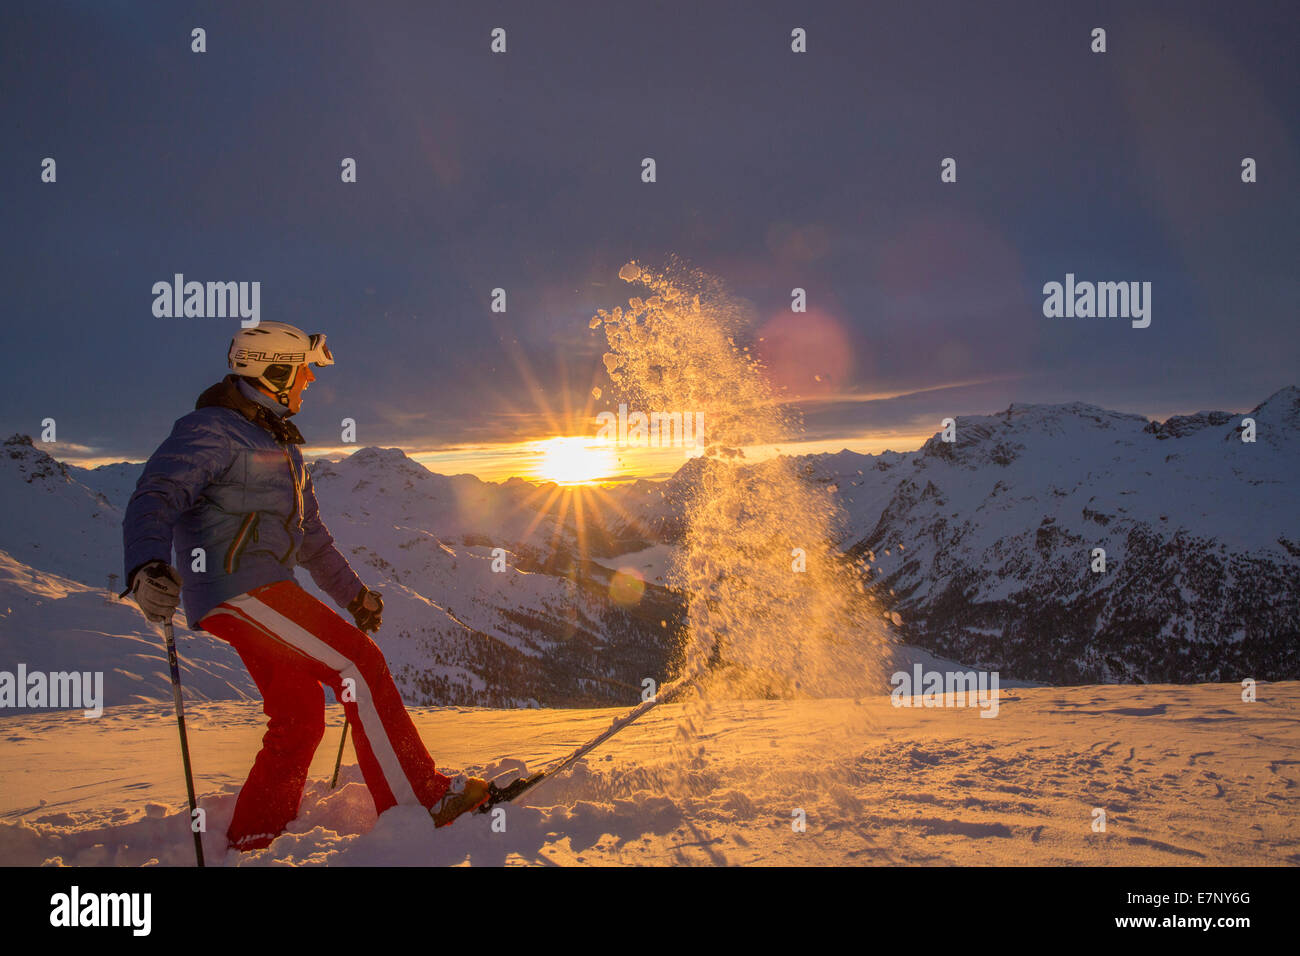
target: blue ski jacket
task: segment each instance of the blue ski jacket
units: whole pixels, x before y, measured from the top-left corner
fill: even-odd
[[[204,616],[221,602],[260,586],[294,578],[294,565],[305,566],[318,586],[343,608],[364,588],[320,518],[313,486],[298,446],[304,439],[276,402],[230,374],[199,396],[195,410],[176,421],[171,433],[148,460],[127,507],[123,523],[125,579],[129,588],[135,571],[155,558],[174,565],[182,576],[182,597],[190,628],[196,629]],[[179,560],[172,561],[173,544]]]

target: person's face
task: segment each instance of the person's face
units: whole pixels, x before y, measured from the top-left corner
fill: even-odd
[[[311,382],[315,381],[315,377],[309,365],[303,365],[298,367],[294,381],[290,388],[288,395],[289,403],[288,407],[290,412],[295,414],[300,411],[302,403],[302,395]]]

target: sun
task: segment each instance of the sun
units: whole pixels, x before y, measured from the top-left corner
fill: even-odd
[[[617,468],[617,461],[612,449],[607,443],[583,437],[557,437],[540,443],[537,448],[542,457],[535,467],[535,473],[543,479],[562,484],[584,484],[612,474]]]

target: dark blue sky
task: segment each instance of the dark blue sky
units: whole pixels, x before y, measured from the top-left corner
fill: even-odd
[[[942,415],[996,411],[1011,401],[1083,401],[1160,416],[1212,407],[1242,411],[1300,377],[1297,299],[1300,16],[1294,3],[470,3],[40,3],[8,3],[0,10],[4,320],[0,340],[10,361],[0,387],[0,429],[37,434],[43,417],[57,419],[65,457],[145,457],[223,367],[233,320],[153,317],[151,285],[180,271],[193,280],[260,280],[263,316],[328,333],[339,364],[321,374],[298,421],[310,439],[331,445],[343,416],[356,418],[362,443],[417,448],[540,437],[546,430],[530,377],[553,409],[582,405],[600,375],[601,342],[586,318],[627,299],[618,266],[676,255],[728,282],[765,323],[788,309],[790,288],[804,286],[819,316],[775,338],[827,352],[836,373],[806,417],[811,439],[936,431]],[[1041,286],[1069,272],[1082,279],[1152,281],[1152,324],[1043,318]],[[509,53],[489,53],[489,31],[507,28]],[[1091,27],[1108,29],[1108,53],[1089,52]],[[494,286],[508,289],[509,313],[488,312]],[[339,182],[341,157],[358,159],[357,184]],[[939,183],[939,161],[957,158],[958,183]],[[793,26],[808,30],[808,54],[788,50]],[[658,183],[639,182],[641,157],[657,159]],[[1241,157],[1258,160],[1259,182],[1240,182]],[[207,54],[189,52],[192,27],[207,29]],[[43,157],[57,159],[58,183],[39,182]]]

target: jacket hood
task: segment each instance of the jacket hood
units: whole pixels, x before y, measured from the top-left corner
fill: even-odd
[[[271,434],[278,442],[286,444],[303,444],[305,440],[297,427],[285,417],[277,416],[272,411],[243,395],[237,386],[238,376],[232,374],[226,376],[219,382],[204,390],[196,400],[195,410],[207,407],[223,407],[233,409]]]

